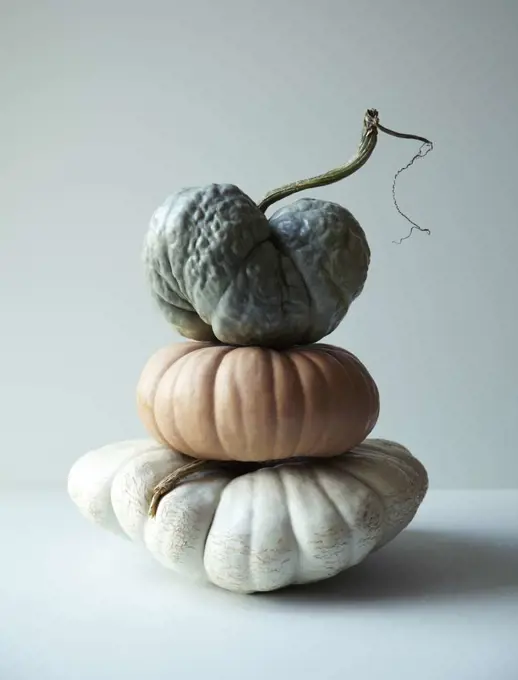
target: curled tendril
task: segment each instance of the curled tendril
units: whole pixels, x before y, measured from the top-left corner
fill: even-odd
[[[399,175],[413,165],[415,161],[426,156],[433,148],[433,142],[427,141],[423,142],[419,150],[406,165],[398,170],[394,177],[392,188],[392,192],[393,202],[399,214],[412,225],[408,234],[397,241],[392,242],[399,245],[410,237],[415,229],[430,235],[432,230],[420,226],[411,219],[400,208],[396,196],[396,185]]]
[[[392,241],[398,245],[410,237],[415,228],[430,235],[432,231],[421,227],[411,219],[400,209],[395,192],[396,183],[400,174],[411,166],[417,159],[426,156],[433,148],[433,143],[425,137],[417,135],[398,132],[384,126],[379,122],[379,112],[375,109],[368,109],[365,114],[360,144],[354,157],[343,165],[317,176],[291,183],[269,192],[259,204],[259,209],[264,212],[274,203],[295,193],[308,189],[328,185],[348,177],[361,168],[371,156],[377,144],[378,136],[378,131],[397,138],[421,141],[421,147],[408,164],[399,170],[395,175],[392,187],[392,195],[394,204],[399,214],[412,225],[409,234],[398,241]]]

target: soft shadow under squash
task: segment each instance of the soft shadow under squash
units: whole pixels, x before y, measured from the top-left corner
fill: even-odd
[[[274,593],[260,594],[259,597],[271,598],[281,602],[337,604],[394,600],[451,598],[469,595],[484,595],[518,589],[518,545],[484,539],[460,533],[408,529],[391,544],[370,556],[362,563],[333,578],[310,585],[294,586]]]

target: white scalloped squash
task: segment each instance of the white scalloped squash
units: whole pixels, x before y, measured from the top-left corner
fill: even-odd
[[[242,592],[269,591],[290,585],[316,581],[330,577],[360,562],[371,552],[394,538],[413,518],[427,490],[428,480],[425,467],[402,446],[386,440],[370,439],[345,454],[326,460],[309,460],[280,463],[238,476],[223,470],[193,475],[182,482],[162,499],[154,519],[147,514],[154,487],[166,476],[190,459],[151,440],[119,442],[87,453],[76,462],[69,473],[68,486],[69,495],[84,516],[106,529],[121,533],[143,544],[159,562],[178,573],[191,577],[204,578],[225,589]]]

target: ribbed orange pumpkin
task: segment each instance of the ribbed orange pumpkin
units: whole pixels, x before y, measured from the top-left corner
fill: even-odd
[[[144,368],[136,391],[139,414],[148,431],[159,441],[192,457],[203,459],[249,461],[277,460],[300,456],[328,457],[342,453],[362,442],[373,429],[379,415],[379,394],[375,383],[363,364],[352,354],[340,348],[323,344],[279,350],[255,347],[237,347],[205,342],[184,342],[164,348],[153,355]]]

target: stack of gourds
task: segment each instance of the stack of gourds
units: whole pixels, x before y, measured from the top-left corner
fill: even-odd
[[[426,469],[401,444],[368,438],[379,416],[379,392],[368,370],[350,351],[318,342],[336,328],[365,284],[371,253],[363,230],[350,212],[338,204],[306,197],[282,208],[268,220],[264,213],[274,201],[305,188],[335,181],[363,165],[375,146],[378,122],[376,112],[368,111],[358,155],[342,169],[271,192],[259,206],[235,185],[217,184],[179,191],[154,213],[145,243],[144,257],[151,290],[167,320],[188,340],[156,351],[144,367],[137,388],[138,413],[153,439],[116,443],[88,453],[76,462],[69,475],[69,493],[84,514],[103,526],[142,542],[161,563],[179,572],[204,578],[222,587],[243,592],[261,591],[327,578],[355,564],[396,535],[411,521],[427,489]]]

